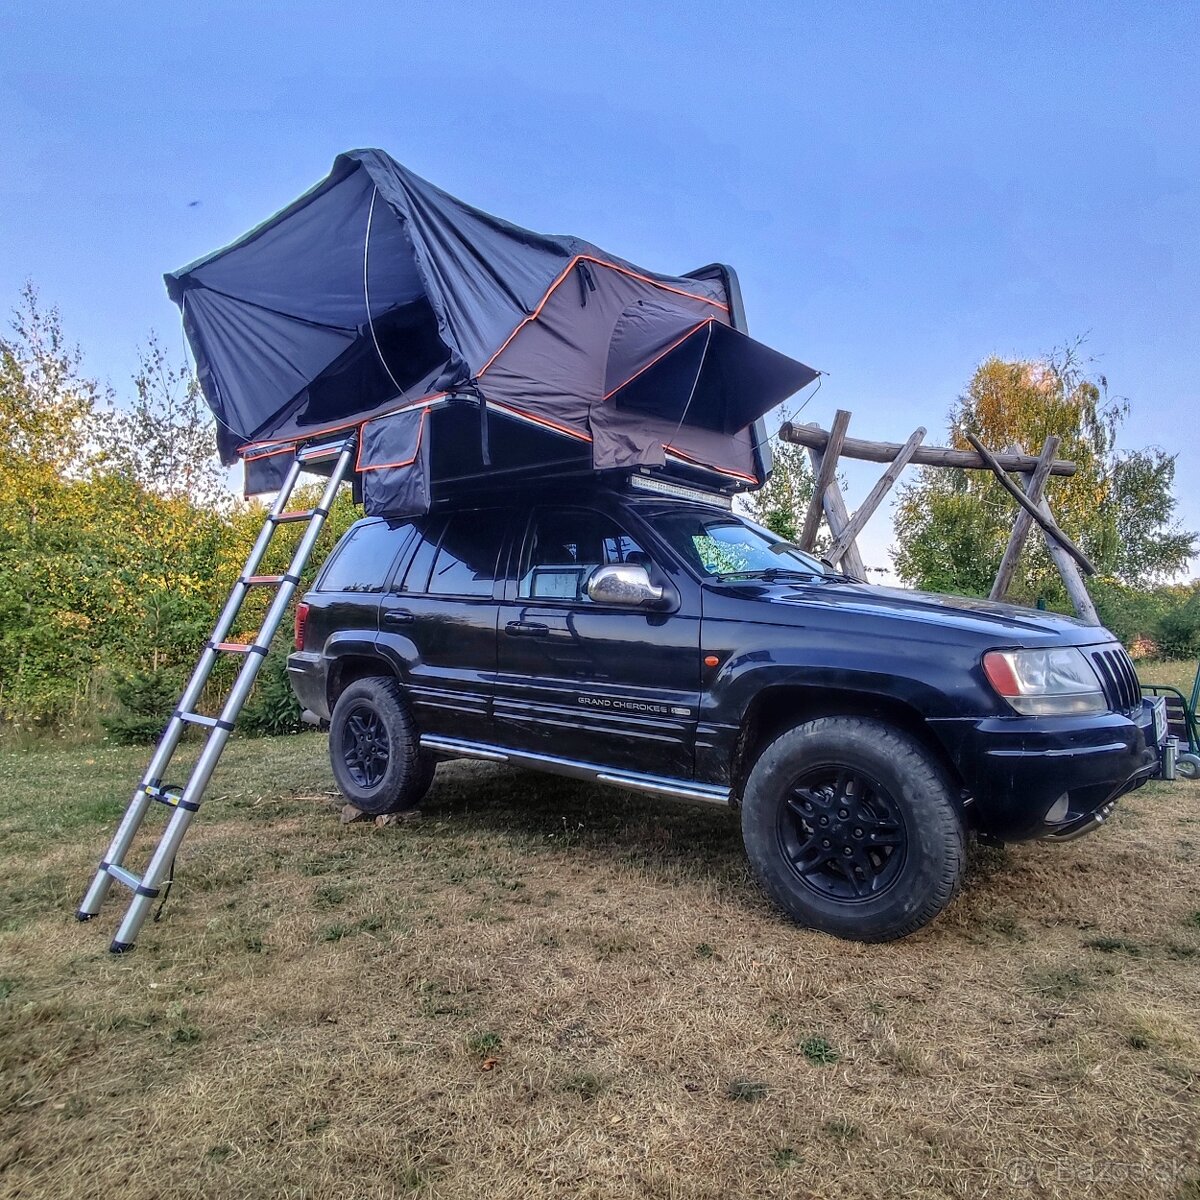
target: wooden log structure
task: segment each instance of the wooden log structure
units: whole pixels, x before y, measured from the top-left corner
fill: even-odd
[[[973,450],[922,445],[926,430],[919,427],[904,444],[870,441],[846,436],[851,413],[838,409],[829,432],[815,424],[803,425],[785,422],[779,430],[780,439],[806,448],[815,476],[814,493],[807,508],[799,543],[804,550],[813,551],[823,512],[833,540],[825,558],[858,578],[865,578],[865,570],[855,541],[907,464],[991,471],[1020,507],[991,594],[992,599],[1004,598],[1030,530],[1035,523],[1042,529],[1052,558],[1058,568],[1077,614],[1092,624],[1100,623],[1079,568],[1092,575],[1096,570],[1084,553],[1056,524],[1044,494],[1050,476],[1072,476],[1076,471],[1076,463],[1056,458],[1061,439],[1049,436],[1037,456],[1012,451],[993,453],[971,434],[965,434]],[[853,517],[849,515],[835,475],[840,457],[890,464]],[[1022,485],[1009,478],[1009,473],[1019,474]]]

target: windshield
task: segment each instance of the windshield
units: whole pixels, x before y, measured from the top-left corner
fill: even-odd
[[[656,514],[652,522],[662,536],[699,572],[712,578],[762,577],[782,576],[823,577],[832,574],[819,560],[773,534],[733,515],[711,515],[706,513],[676,511]]]

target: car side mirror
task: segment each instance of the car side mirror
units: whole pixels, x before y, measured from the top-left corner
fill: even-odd
[[[621,563],[598,566],[589,576],[586,586],[587,595],[594,603],[631,607],[648,606],[661,604],[664,598],[664,588],[653,584],[645,567],[639,564]]]

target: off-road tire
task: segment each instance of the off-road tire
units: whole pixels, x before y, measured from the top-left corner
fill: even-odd
[[[395,679],[376,676],[359,679],[348,685],[335,703],[330,722],[329,750],[332,769],[337,786],[348,802],[367,814],[376,815],[411,810],[419,804],[432,784],[436,763],[431,755],[420,751],[419,734],[410,709]],[[364,729],[372,731],[368,740],[375,749],[366,768],[363,760]]]
[[[798,923],[851,941],[880,942],[901,938],[923,927],[944,909],[959,889],[965,865],[965,831],[956,792],[937,758],[910,734],[875,719],[847,716],[815,719],[794,727],[766,746],[755,762],[743,791],[742,823],[745,846],[752,867],[769,896]],[[866,845],[873,836],[885,841],[894,836],[886,831],[899,825],[901,845]],[[861,896],[827,894],[864,887],[876,880],[881,890]],[[834,856],[814,870],[808,863],[828,854],[832,842]],[[800,781],[826,778],[828,785],[797,788]],[[847,778],[861,780],[839,793],[837,781]]]

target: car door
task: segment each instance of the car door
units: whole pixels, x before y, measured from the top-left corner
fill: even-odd
[[[533,509],[520,546],[515,545],[499,622],[495,722],[500,744],[514,749],[673,778],[691,778],[694,765],[694,743],[700,680],[700,614],[698,589],[682,588],[671,611],[600,605],[587,598],[586,579],[598,565],[623,562],[653,563],[649,553],[619,518],[598,508],[546,506]]]
[[[447,515],[421,518],[415,522],[422,540],[381,599],[378,644],[399,667],[421,732],[485,743],[494,741],[491,707],[496,667],[497,571],[510,518],[508,509],[463,509]]]

